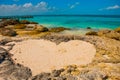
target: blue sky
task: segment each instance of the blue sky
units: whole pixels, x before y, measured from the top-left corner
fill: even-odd
[[[86,14],[85,15],[89,14],[102,15],[120,15],[120,0],[0,0],[0,16],[15,15],[47,15],[51,14],[50,15],[54,14],[58,15],[63,14],[75,14],[82,15]]]

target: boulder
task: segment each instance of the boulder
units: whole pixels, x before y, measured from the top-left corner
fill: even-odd
[[[120,27],[119,27],[114,30],[115,31],[119,33],[120,33]]]
[[[25,30],[30,31],[32,31],[36,29],[37,25],[35,24],[27,24]]]
[[[39,32],[44,32],[48,31],[48,28],[45,27],[41,25],[38,25],[35,30]]]
[[[0,28],[3,28],[5,26],[3,22],[0,22]]]
[[[89,31],[91,32],[87,32],[86,35],[93,35],[97,36],[97,32],[95,31]]]
[[[19,20],[15,19],[4,19],[6,20],[2,20],[0,23],[0,28],[3,28],[4,26],[11,25],[19,24]]]
[[[91,27],[87,27],[86,29],[91,29]]]
[[[25,29],[26,27],[26,25],[24,24],[17,24],[13,26],[13,29]]]
[[[26,30],[29,31],[35,31],[40,32],[44,32],[48,31],[48,28],[45,27],[41,25],[32,24],[28,24],[26,27]]]
[[[88,69],[84,70],[81,71],[79,76],[80,80],[106,80],[108,77],[104,72],[99,70],[100,69],[95,69],[87,70]]]
[[[100,30],[97,32],[98,36],[104,36],[106,34],[110,33],[112,31],[110,30]]]
[[[71,30],[68,28],[61,27],[57,27],[55,28],[50,28],[49,31],[52,32],[60,32],[66,30]]]
[[[26,20],[21,20],[20,23],[23,24],[30,24],[30,22]]]
[[[113,39],[118,40],[120,41],[120,33],[119,33],[115,31],[111,31],[111,32],[105,34],[102,36],[106,36],[105,37]]]
[[[39,24],[36,22],[31,22],[27,20],[21,20],[20,23],[23,24]]]
[[[7,51],[1,47],[0,48],[0,63],[5,59],[7,55]]]
[[[30,24],[39,24],[36,22],[30,22]]]
[[[0,34],[4,36],[16,36],[17,35],[16,31],[12,30],[14,29],[6,28],[1,28],[0,30]]]

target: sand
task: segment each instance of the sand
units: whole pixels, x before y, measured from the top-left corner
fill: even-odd
[[[72,40],[68,42],[63,42],[58,45],[57,45],[53,42],[45,40],[27,40],[20,42],[16,43],[16,44],[10,52],[11,53],[13,54],[13,57],[12,57],[15,61],[17,63],[23,64],[24,66],[29,67],[32,71],[33,75],[40,74],[38,73],[45,72],[51,72],[51,70],[55,69],[59,69],[65,66],[70,65],[83,65],[87,64],[91,62],[93,58],[96,53],[96,51],[95,47],[91,44],[90,43],[78,40]]]

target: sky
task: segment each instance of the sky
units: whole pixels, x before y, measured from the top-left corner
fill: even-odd
[[[4,16],[17,15],[66,15],[64,14],[69,15],[120,15],[120,0],[0,0],[0,16]]]

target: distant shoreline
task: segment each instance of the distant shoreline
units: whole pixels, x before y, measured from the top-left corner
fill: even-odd
[[[0,19],[8,17],[12,17],[15,18],[13,17],[17,18],[15,17],[22,18],[31,18],[35,16],[50,16],[48,17],[53,16],[74,16],[87,17],[104,17],[108,18],[106,17],[111,18],[120,18],[120,15],[70,15],[65,14],[61,15],[18,15],[6,16],[0,16]]]

